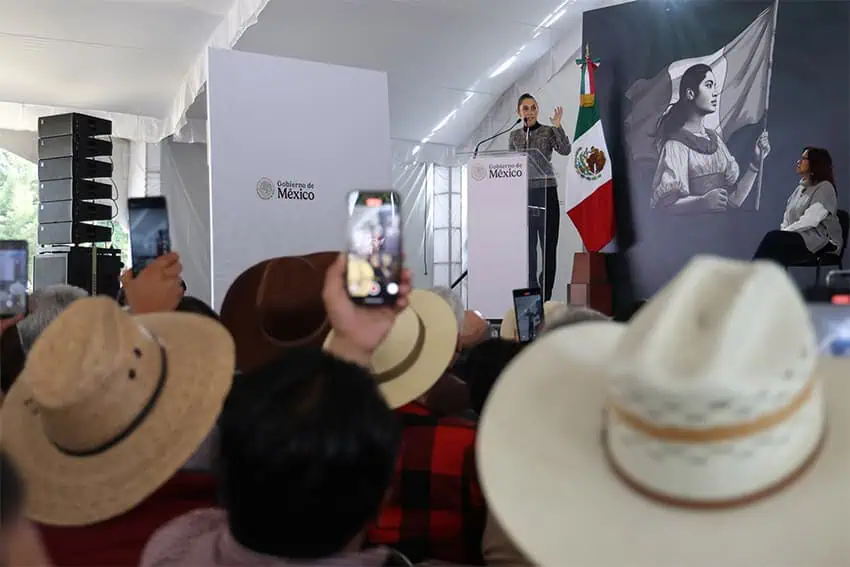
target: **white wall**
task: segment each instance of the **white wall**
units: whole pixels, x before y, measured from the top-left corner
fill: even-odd
[[[183,267],[183,277],[189,293],[212,305],[210,261],[210,194],[206,144],[194,143],[178,143],[169,138],[159,144],[160,154],[157,190],[167,199],[171,224],[172,248],[180,254]]]
[[[581,55],[581,28],[580,24],[503,94],[465,144],[465,151],[471,151],[478,141],[508,127],[516,118],[516,105],[518,96],[529,91],[537,98],[543,123],[548,123],[554,108],[559,105],[564,108],[562,124],[572,142],[579,105],[580,69],[574,62]],[[570,280],[574,254],[583,250],[580,236],[565,211],[561,218],[558,248],[558,265],[553,299],[566,301],[566,287]],[[564,174],[571,158],[553,154],[553,167],[559,179],[559,199],[562,212],[565,205],[565,191]],[[508,136],[505,135],[482,147],[482,151],[507,149]]]

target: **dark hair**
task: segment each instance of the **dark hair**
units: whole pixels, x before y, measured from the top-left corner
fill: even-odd
[[[709,72],[713,72],[712,68],[705,64],[697,64],[688,68],[682,75],[678,93],[678,100],[667,109],[658,122],[656,133],[656,141],[659,146],[668,140],[671,136],[682,128],[687,120],[691,111],[694,102],[687,98],[687,90],[697,91]]]
[[[813,185],[822,181],[829,181],[835,187],[835,182],[833,170],[833,162],[830,154],[826,149],[815,147],[806,147],[804,150],[807,155],[809,171],[808,175]]]
[[[176,312],[192,313],[208,317],[220,322],[219,316],[211,307],[201,300],[192,296],[184,296],[181,299],[176,308]]]
[[[476,413],[480,414],[493,387],[502,372],[515,356],[521,352],[524,347],[523,343],[497,338],[491,338],[477,345],[470,350],[466,362],[466,379],[469,386],[471,406]]]
[[[0,527],[13,525],[17,519],[21,516],[24,502],[24,489],[22,480],[18,472],[5,452],[0,451]]]
[[[377,515],[392,480],[400,441],[399,421],[384,401],[370,372],[316,349],[297,349],[278,360],[235,381],[220,418],[221,481],[223,502],[233,537],[245,547],[259,553],[293,559],[319,559],[338,553],[358,535]]]
[[[518,111],[523,101],[527,99],[530,99],[536,102],[535,98],[532,94],[528,93],[524,93],[518,98],[517,103],[517,109]]]

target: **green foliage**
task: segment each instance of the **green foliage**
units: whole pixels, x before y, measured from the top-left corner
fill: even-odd
[[[38,211],[38,184],[36,164],[0,148],[0,239],[25,240],[29,243],[29,250],[31,258],[37,253]],[[118,222],[101,223],[113,228],[112,246],[121,249],[127,265],[129,256],[129,240],[128,235]],[[32,281],[32,259],[30,265],[30,281]]]

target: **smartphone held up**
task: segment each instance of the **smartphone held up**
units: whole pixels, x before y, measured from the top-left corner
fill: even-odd
[[[155,259],[171,251],[170,228],[165,197],[128,198],[129,231],[132,269],[135,276]]]
[[[28,265],[29,259],[28,242],[19,240],[0,240],[0,318],[7,318],[26,314],[28,297]]]
[[[392,191],[352,191],[348,197],[346,285],[349,296],[355,303],[367,306],[394,305],[398,299],[403,264],[402,249],[401,205],[399,195]]]

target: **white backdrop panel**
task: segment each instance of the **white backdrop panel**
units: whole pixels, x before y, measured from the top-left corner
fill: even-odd
[[[208,106],[211,213],[212,298],[218,310],[230,284],[245,269],[266,258],[343,249],[347,214],[346,193],[353,189],[389,189],[392,183],[387,78],[385,73],[236,51],[210,50],[207,95]]]

